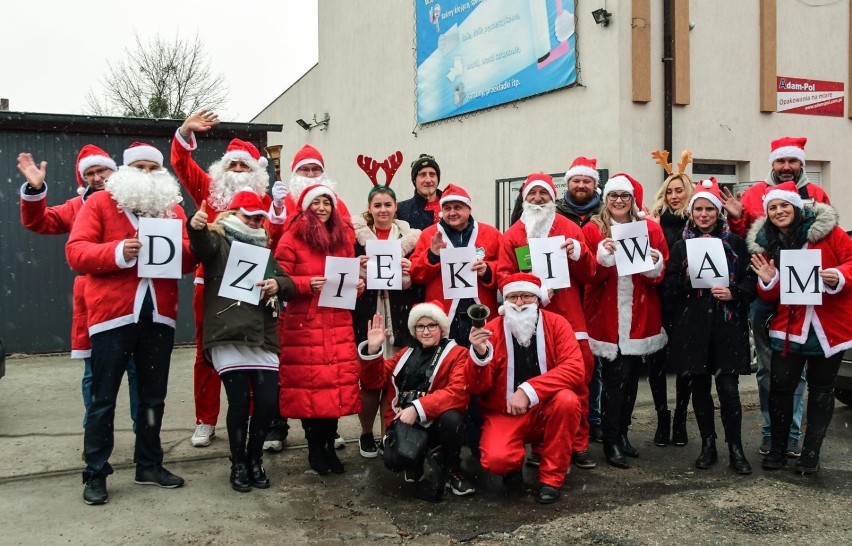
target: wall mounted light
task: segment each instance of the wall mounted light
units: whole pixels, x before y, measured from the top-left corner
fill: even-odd
[[[313,123],[308,122],[301,118],[297,119],[296,122],[303,130],[309,131],[314,128],[318,127],[322,130],[326,130],[328,125],[330,121],[330,117],[328,113],[324,113],[323,119],[317,119],[317,115],[313,113]]]
[[[612,14],[608,12],[605,8],[600,8],[592,12],[592,15],[596,23],[604,27],[608,26]]]

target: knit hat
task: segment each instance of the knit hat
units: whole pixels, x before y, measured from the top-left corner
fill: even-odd
[[[565,174],[565,180],[566,182],[574,176],[582,175],[592,178],[597,185],[600,181],[599,174],[596,168],[596,158],[588,158],[580,156],[575,159]]]
[[[694,202],[699,198],[703,198],[709,200],[720,212],[722,208],[721,196],[717,180],[713,176],[709,179],[699,181],[695,186],[693,195],[688,204],[687,210],[691,212]]]
[[[262,170],[266,169],[268,162],[266,158],[261,156],[257,148],[251,143],[240,139],[234,138],[229,144],[222,159],[224,165],[234,161],[243,161],[250,166],[252,165],[252,160],[257,163]]]
[[[117,166],[113,159],[102,149],[92,144],[87,144],[79,151],[76,163],[76,175],[78,186],[77,194],[84,195],[88,188],[83,176],[84,172],[89,168],[93,166],[101,166],[116,171],[118,170]]]
[[[764,213],[767,213],[770,201],[777,199],[783,200],[790,203],[795,207],[801,210],[803,207],[803,201],[794,182],[790,181],[772,186],[767,186],[763,198],[763,203]],[[792,157],[790,156],[782,156],[785,157]]]
[[[534,294],[541,299],[542,298],[541,287],[541,280],[536,276],[528,273],[519,272],[510,275],[503,279],[499,287],[504,299],[510,294],[514,292],[528,292]]]
[[[431,166],[436,172],[439,184],[440,182],[441,172],[440,167],[433,156],[426,154],[421,154],[416,160],[411,163],[411,180],[413,184],[420,170]]]
[[[460,202],[466,205],[470,208],[472,208],[472,204],[471,199],[466,190],[454,184],[450,184],[444,189],[439,202],[442,207],[445,203],[452,202]]]
[[[325,170],[323,158],[320,152],[315,148],[310,145],[306,144],[296,153],[291,164],[291,172],[294,172],[304,165],[313,164],[317,164],[324,170]]]
[[[130,165],[135,162],[144,160],[154,162],[158,164],[161,169],[163,166],[163,154],[156,148],[150,144],[136,141],[132,143],[123,153],[123,165]]]
[[[521,190],[522,199],[525,200],[531,189],[536,186],[543,187],[550,195],[552,200],[556,200],[556,190],[552,179],[549,175],[542,173],[535,173],[528,176]]]
[[[248,216],[253,216],[262,215],[269,220],[269,215],[263,204],[261,199],[250,187],[246,187],[234,194],[233,198],[227,208],[229,210],[238,210]]]
[[[643,203],[643,188],[641,184],[627,173],[617,173],[610,178],[606,183],[604,187],[602,196],[605,201],[608,194],[614,191],[624,191],[629,193],[633,196],[634,204],[634,211],[640,218],[644,218]]]
[[[433,301],[421,303],[414,305],[409,314],[408,321],[408,329],[411,335],[415,337],[415,326],[420,319],[426,317],[433,319],[440,327],[443,337],[449,336],[450,323],[449,319],[444,309],[443,303],[439,300],[431,300]]]
[[[778,159],[791,157],[800,160],[803,166],[805,165],[805,146],[808,139],[804,137],[783,137],[771,142],[771,152],[769,157],[770,165],[774,163]]]
[[[323,195],[328,196],[331,201],[333,206],[337,207],[337,197],[333,190],[327,186],[322,184],[315,184],[305,188],[301,194],[298,201],[298,206],[302,211],[306,211],[309,207],[314,199]]]

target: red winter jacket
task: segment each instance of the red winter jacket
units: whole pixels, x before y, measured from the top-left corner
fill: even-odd
[[[469,402],[469,396],[465,387],[464,372],[468,351],[451,340],[442,352],[431,378],[428,392],[413,403],[418,413],[420,424],[428,424],[445,412],[453,409],[464,412]],[[365,340],[359,347],[358,357],[361,365],[360,376],[363,387],[367,389],[383,389],[385,397],[385,428],[389,425],[400,409],[397,405],[399,392],[395,380],[413,351],[410,347],[401,350],[389,359],[383,358],[381,350],[375,355],[365,355],[367,343]]]
[[[22,224],[27,229],[36,233],[46,235],[57,235],[69,233],[78,214],[84,203],[84,199],[81,195],[70,199],[63,204],[50,207],[46,205],[47,188],[45,183],[44,191],[35,195],[28,195],[24,193],[25,184],[21,187],[20,200],[20,211]],[[91,354],[91,347],[88,333],[84,291],[85,275],[77,275],[74,280],[72,296],[71,355],[72,359],[88,358]]]
[[[414,251],[411,256],[411,277],[413,284],[425,285],[425,292],[424,301],[439,300],[443,302],[444,308],[449,310],[448,317],[452,323],[458,300],[445,300],[443,294],[443,286],[440,261],[434,264],[430,263],[428,257],[431,245],[431,241],[440,225],[435,223],[425,229],[420,236]],[[482,250],[484,254],[483,258],[491,272],[490,282],[478,282],[478,302],[489,308],[492,317],[497,314],[497,263],[502,235],[497,229],[492,226],[474,221],[473,231],[470,244]],[[443,239],[447,243],[448,247],[452,246],[445,233]]]
[[[822,305],[795,305],[779,304],[770,325],[769,337],[779,339],[788,339],[794,343],[804,344],[813,328],[826,357],[831,356],[852,347],[852,240],[838,225],[837,212],[829,205],[818,203],[812,206],[817,219],[808,231],[807,242],[802,249],[821,249],[822,270],[833,269],[839,271],[840,281],[833,290],[826,286],[822,296]],[[758,279],[758,294],[761,299],[771,302],[780,301],[780,272],[767,286]],[[747,242],[750,253],[763,254],[766,250],[756,241],[767,221],[765,217],[756,221],[748,235]]]
[[[319,293],[311,290],[310,277],[324,276],[326,256],[296,237],[293,230],[283,232],[274,257],[295,284],[296,294],[289,302],[279,322],[279,336],[281,349],[279,375],[281,416],[289,418],[335,418],[360,412],[359,369],[357,359],[351,311],[318,306]],[[354,257],[354,245],[347,244],[333,256]]]
[[[88,275],[85,285],[85,303],[88,310],[88,332],[92,335],[137,322],[139,311],[147,289],[151,290],[155,306],[152,320],[175,328],[178,302],[178,279],[151,279],[138,277],[136,260],[128,267],[123,267],[123,258],[118,256],[118,248],[123,240],[135,237],[138,232],[138,220],[135,215],[118,207],[108,191],[101,191],[91,196],[75,222],[66,246],[66,255],[69,265],[76,271]],[[190,248],[184,225],[182,251],[182,272],[191,272],[198,263]],[[174,205],[170,215],[185,224],[186,217],[180,205]]]
[[[743,212],[741,218],[727,218],[730,230],[734,233],[745,239],[754,222],[765,215],[763,204],[763,197],[768,185],[765,181],[756,184],[747,189],[742,195],[741,200],[743,207]],[[811,183],[807,183],[805,187],[810,198],[819,203],[830,204],[828,194],[818,185]]]
[[[539,361],[543,373],[520,385],[531,400],[531,406],[547,401],[560,390],[568,389],[577,394],[585,389],[585,366],[582,353],[573,331],[567,320],[553,312],[541,311],[536,339]],[[493,333],[489,341],[489,352],[484,360],[479,360],[471,347],[465,369],[465,380],[471,394],[478,394],[481,407],[492,412],[506,414],[507,402],[514,393],[513,352],[511,343],[507,346],[507,335],[502,315],[486,324],[485,328]]]
[[[555,312],[568,320],[575,334],[577,339],[588,339],[587,327],[583,312],[581,300],[581,285],[589,282],[595,274],[596,265],[594,255],[590,251],[582,231],[575,223],[557,213],[547,237],[552,237],[561,235],[579,242],[579,256],[577,260],[569,259],[569,270],[571,287],[556,290],[546,308],[549,312]],[[504,233],[497,271],[498,283],[507,276],[520,271],[515,249],[528,245],[528,239],[523,221],[518,221]]]
[[[598,265],[597,273],[585,287],[584,310],[588,326],[589,341],[593,354],[613,361],[619,352],[626,355],[648,355],[661,349],[667,344],[667,335],[663,329],[660,300],[657,287],[664,279],[665,262],[669,259],[669,252],[662,229],[656,222],[644,220],[648,227],[650,248],[661,253],[654,270],[627,276],[618,276],[613,256],[604,250],[601,244],[605,237],[601,232],[599,226],[592,222],[585,225],[583,230],[590,247],[596,250]]]

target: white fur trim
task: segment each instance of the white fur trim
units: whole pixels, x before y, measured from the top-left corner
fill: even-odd
[[[115,249],[115,261],[117,266],[122,269],[128,269],[136,265],[137,258],[133,258],[129,261],[124,259],[123,250],[124,248],[125,240],[121,240],[118,244]]]
[[[29,183],[25,182],[20,189],[20,198],[24,201],[28,201],[32,202],[39,201],[46,199],[47,191],[47,182],[43,183],[42,189],[39,193],[30,195],[25,193],[25,189]]]
[[[72,350],[70,356],[71,359],[83,359],[91,357],[91,348],[86,350]]]
[[[572,261],[576,261],[580,258],[581,254],[581,246],[578,240],[572,238],[568,238],[567,241],[571,241],[573,244],[573,252],[569,257]]]
[[[659,277],[662,273],[664,265],[664,261],[662,255],[657,249],[651,248],[650,251],[652,255],[657,254],[659,258],[655,264],[653,269],[641,273],[646,277],[654,279]]]
[[[515,368],[514,355],[513,336],[507,322],[503,319],[503,326],[505,343],[505,347],[507,354],[506,400],[509,401],[514,393],[514,380]],[[542,375],[547,372],[546,357],[546,343],[543,325],[543,320],[542,311],[539,309],[535,335],[536,339],[536,348],[540,374]]]
[[[418,419],[420,423],[426,423],[427,419],[425,412],[423,409],[422,404],[419,400],[414,400],[413,405],[418,415]]]
[[[469,355],[471,359],[477,366],[482,367],[488,365],[492,361],[494,353],[493,345],[488,341],[486,341],[487,353],[485,357],[481,359],[477,356],[472,345],[469,349]]]
[[[564,177],[566,182],[571,178],[575,176],[580,176],[580,175],[589,177],[595,180],[596,184],[600,183],[599,175],[598,171],[589,167],[583,166],[576,166],[567,170]]]
[[[320,196],[325,195],[329,197],[335,207],[337,206],[337,200],[332,189],[323,185],[317,185],[317,186],[305,193],[302,203],[302,210],[305,211],[309,208],[313,200]]]
[[[319,165],[325,172],[324,166],[320,160],[312,158],[307,158],[300,161],[293,166],[292,171],[294,173],[301,167],[310,164],[314,164]]]
[[[619,190],[628,192],[632,196],[634,196],[634,188],[629,179],[623,176],[615,176],[607,181],[604,187],[603,194],[603,198],[613,191]]]
[[[375,360],[381,358],[383,352],[381,346],[376,354],[367,354],[368,345],[368,341],[365,340],[358,345],[357,349],[358,355],[361,360],[368,361]]]
[[[777,283],[780,282],[780,273],[776,268],[776,273],[769,283],[765,283],[759,276],[758,279],[758,285],[761,290],[766,291],[771,291]]]
[[[439,324],[442,334],[445,338],[449,334],[450,322],[446,313],[438,306],[434,304],[426,302],[414,306],[409,314],[408,321],[408,328],[411,335],[415,337],[415,325],[420,319],[426,317],[431,318]]]
[[[155,147],[148,145],[138,146],[126,149],[123,154],[123,165],[130,165],[137,161],[143,160],[157,162],[161,168],[163,165],[163,154]]]
[[[260,215],[267,219],[271,219],[270,218],[269,212],[262,210],[250,211],[246,209],[241,207],[239,210],[247,216],[256,216]]]
[[[540,401],[540,400],[535,390],[527,381],[519,385],[518,389],[524,391],[530,400],[530,407],[537,405]]]
[[[618,351],[618,344],[610,343],[589,338],[588,341],[593,354],[606,359],[612,361],[617,357]]]
[[[769,158],[770,166],[777,160],[781,158],[791,157],[800,160],[804,168],[805,164],[805,152],[803,149],[796,146],[784,146],[776,149],[771,152]]]
[[[550,195],[552,200],[556,200],[556,196],[553,187],[542,180],[534,180],[529,183],[522,188],[522,199],[526,200],[527,195],[532,188],[538,186],[544,188]]]
[[[81,159],[78,165],[78,171],[81,178],[85,179],[84,174],[83,174],[85,170],[93,166],[101,166],[117,172],[118,168],[114,160],[108,156],[96,155],[92,155]]]
[[[615,266],[615,258],[614,253],[610,253],[604,246],[604,242],[603,240],[599,242],[597,250],[597,260],[599,264],[605,267],[611,267]]]
[[[691,198],[688,204],[687,210],[691,212],[693,205],[697,198],[703,198],[709,200],[720,212],[723,207],[720,199],[713,194],[709,192],[701,191],[697,191]]]
[[[517,281],[508,283],[503,288],[502,293],[504,298],[514,292],[528,292],[534,294],[541,299],[541,288],[530,281]]]
[[[823,282],[824,292],[828,294],[837,294],[842,290],[845,285],[845,278],[839,270],[835,268],[827,268],[822,271],[833,271],[838,274],[839,280],[837,286],[834,288],[829,287],[828,285]]]
[[[764,213],[767,213],[769,204],[772,200],[779,199],[788,202],[797,208],[801,210],[804,205],[801,196],[797,193],[784,190],[773,189],[764,195],[763,202]]]
[[[197,147],[197,142],[193,132],[190,132],[189,142],[181,135],[179,127],[175,133],[174,139],[185,149],[191,151],[195,150]]]
[[[227,165],[229,163],[235,161],[241,161],[252,167],[256,165],[262,170],[266,169],[268,162],[266,158],[261,156],[259,159],[256,159],[247,152],[243,150],[234,150],[223,155],[222,160],[223,164]]]
[[[470,208],[472,208],[472,203],[470,199],[465,197],[454,195],[450,195],[446,197],[442,197],[439,201],[439,203],[442,207],[445,203],[452,202],[460,202],[464,204]]]

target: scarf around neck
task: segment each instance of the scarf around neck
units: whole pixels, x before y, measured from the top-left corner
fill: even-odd
[[[219,221],[219,225],[223,228],[226,239],[230,242],[236,241],[255,246],[267,247],[267,235],[265,229],[261,228],[254,229],[245,224],[235,215],[230,215]]]

